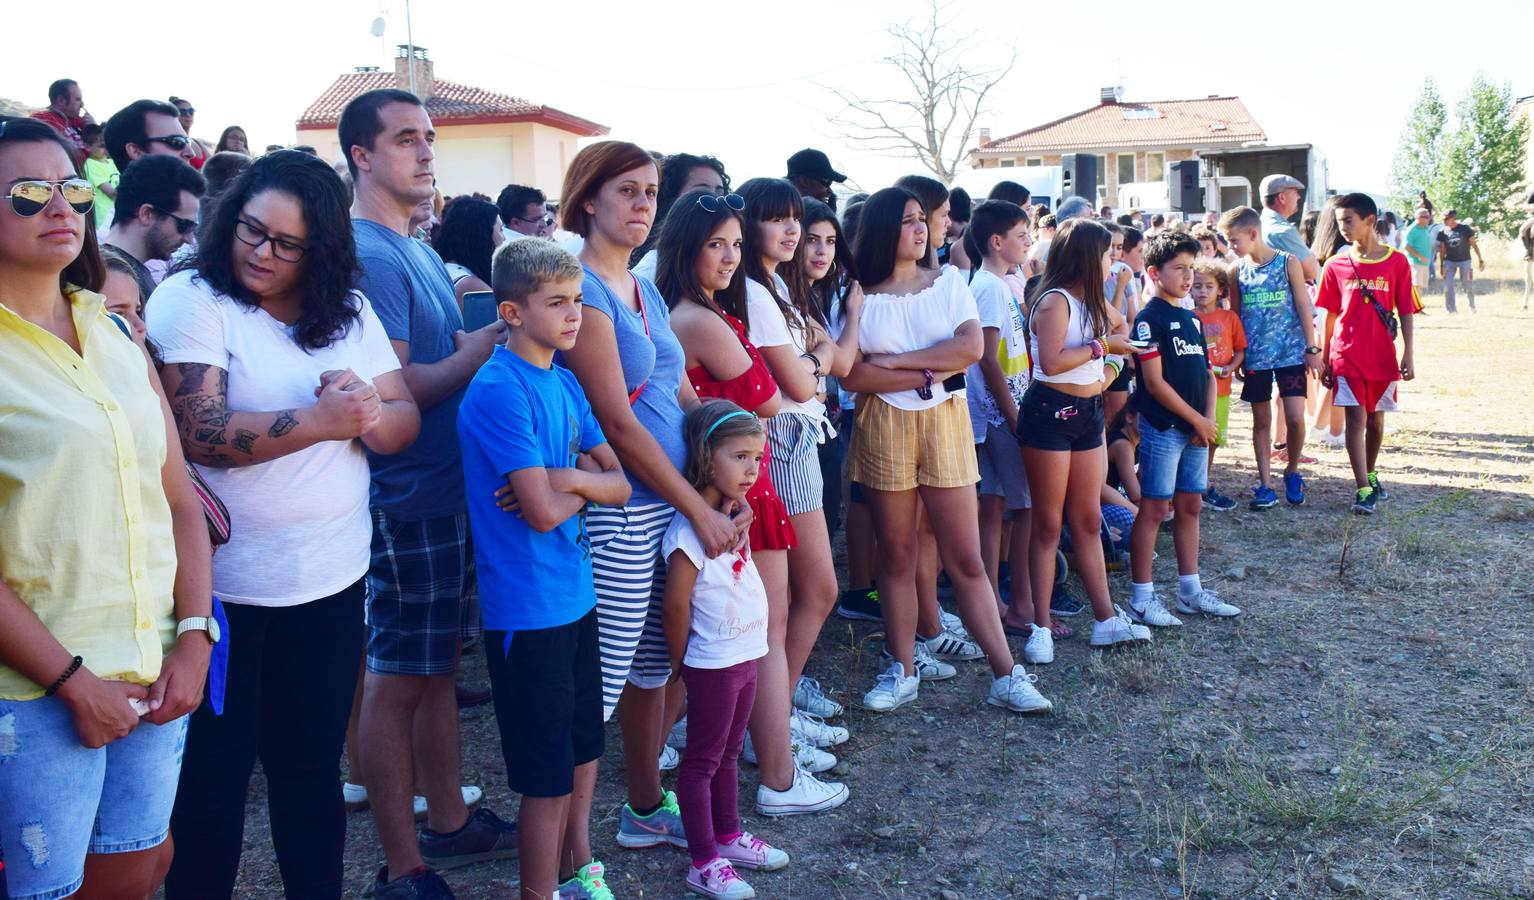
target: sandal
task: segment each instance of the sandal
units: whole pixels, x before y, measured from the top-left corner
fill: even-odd
[[[1070,627],[1052,616],[1050,623],[1050,629],[1054,638],[1060,640],[1068,639],[1073,636],[1074,632]]]

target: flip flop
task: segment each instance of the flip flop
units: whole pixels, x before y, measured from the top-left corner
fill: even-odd
[[[1063,640],[1068,639],[1073,636],[1074,632],[1069,626],[1051,617],[1050,629],[1056,639]]]

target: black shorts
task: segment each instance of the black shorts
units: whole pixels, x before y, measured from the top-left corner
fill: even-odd
[[[559,797],[572,793],[574,767],[599,759],[604,752],[603,703],[595,608],[576,622],[551,628],[519,631],[485,630],[483,640],[509,787],[521,795],[543,798]]]
[[[1302,364],[1272,369],[1246,372],[1240,398],[1249,403],[1258,403],[1270,401],[1273,395],[1273,386],[1276,380],[1280,397],[1305,397],[1307,393],[1307,373],[1306,366]]]
[[[1104,441],[1104,402],[1101,395],[1083,398],[1070,395],[1036,381],[1027,388],[1020,409],[1016,435],[1020,446],[1049,451],[1086,451],[1102,446]]]

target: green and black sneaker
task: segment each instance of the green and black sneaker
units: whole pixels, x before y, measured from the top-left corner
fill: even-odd
[[[1370,487],[1379,501],[1384,501],[1390,499],[1390,494],[1381,485],[1376,472],[1370,471],[1367,475],[1367,482]]]
[[[1372,515],[1375,510],[1378,498],[1378,493],[1373,487],[1364,487],[1357,490],[1352,510],[1357,515]]]
[[[877,590],[871,587],[864,589],[855,589],[842,592],[836,611],[839,616],[846,619],[866,621],[882,621],[882,613]]]

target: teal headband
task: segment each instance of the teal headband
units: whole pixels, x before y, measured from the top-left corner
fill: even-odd
[[[704,437],[704,443],[708,441],[714,431],[723,423],[733,418],[742,417],[755,417],[754,413],[749,412],[737,409],[722,416],[710,425],[706,431]]]

